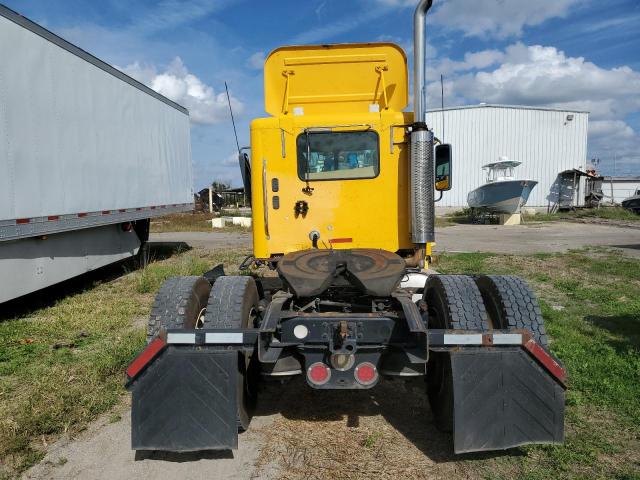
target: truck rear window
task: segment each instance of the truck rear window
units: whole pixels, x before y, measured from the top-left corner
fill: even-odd
[[[359,131],[357,132],[304,132],[297,137],[298,176],[302,180],[327,180],[373,178],[379,174],[379,143],[378,134],[373,131]]]

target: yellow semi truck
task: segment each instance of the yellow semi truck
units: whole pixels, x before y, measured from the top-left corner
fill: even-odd
[[[261,379],[304,377],[308,386],[317,389],[369,389],[390,378],[423,378],[437,427],[453,433],[454,452],[504,449],[528,443],[559,443],[563,441],[565,370],[549,352],[539,305],[527,284],[517,277],[427,274],[433,242],[435,191],[444,192],[452,185],[452,146],[439,144],[425,121],[425,17],[432,1],[420,0],[414,16],[414,112],[406,112],[409,94],[406,55],[398,45],[381,43],[281,47],[270,54],[265,63],[265,109],[270,116],[252,121],[250,154],[239,155],[245,187],[252,197],[254,255],[241,264],[250,275],[228,276],[215,269],[201,277],[170,277],[157,294],[149,321],[147,346],[127,369],[128,387],[132,393],[132,448],[179,451],[236,448],[238,432],[248,428]],[[260,276],[258,268],[272,268],[278,276]]]

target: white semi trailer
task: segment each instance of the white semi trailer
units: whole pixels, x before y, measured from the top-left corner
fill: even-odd
[[[192,176],[188,111],[116,69],[0,4],[0,303],[4,302],[117,261],[136,255],[148,237],[150,217],[193,209]]]

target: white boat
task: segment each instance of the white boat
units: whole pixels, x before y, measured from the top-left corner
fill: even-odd
[[[511,214],[520,213],[521,207],[525,205],[532,190],[538,182],[533,180],[525,179],[515,179],[514,174],[514,168],[519,166],[521,162],[509,160],[505,157],[500,157],[500,160],[483,166],[487,173],[486,183],[472,191],[468,195],[467,201],[471,208],[484,210],[495,213],[506,213]]]

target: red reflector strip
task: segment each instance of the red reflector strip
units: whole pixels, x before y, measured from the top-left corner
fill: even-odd
[[[87,213],[79,213],[76,215],[80,218],[86,217],[87,215]]]
[[[166,347],[165,341],[160,338],[156,338],[136,357],[126,369],[126,373],[129,378],[132,379],[139,374],[141,370],[149,364],[156,356],[159,353]]]
[[[105,215],[110,214],[112,212],[109,210],[105,210],[101,212],[104,216]]]
[[[50,221],[58,220],[59,218],[59,216],[55,215],[53,216],[49,216],[46,218]]]
[[[524,348],[528,350],[533,357],[554,377],[565,386],[566,376],[566,371],[548,352],[533,340],[530,340],[524,344]]]
[[[30,223],[30,219],[28,218],[22,218],[20,219],[16,219],[16,224],[25,224]]]
[[[329,243],[331,244],[338,243],[352,243],[354,239],[350,238],[335,238],[333,239],[329,239]]]

